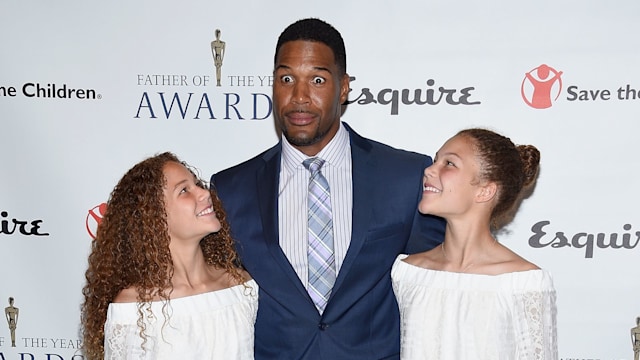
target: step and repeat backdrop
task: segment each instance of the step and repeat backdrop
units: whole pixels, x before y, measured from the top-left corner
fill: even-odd
[[[640,318],[640,159],[637,145],[640,131],[640,2],[633,0],[610,2],[556,1],[522,3],[505,0],[448,2],[432,1],[327,1],[311,3],[288,1],[112,1],[5,1],[0,4],[0,304],[7,321],[0,321],[0,360],[57,360],[82,359],[79,325],[86,259],[110,192],[125,171],[139,161],[158,152],[171,151],[198,168],[203,178],[247,159],[279,141],[272,117],[271,93],[273,57],[277,37],[287,25],[302,17],[319,17],[334,25],[345,38],[351,89],[343,119],[363,135],[400,148],[433,155],[445,140],[464,127],[488,127],[509,136],[515,143],[536,145],[542,152],[541,172],[533,193],[523,203],[513,221],[499,235],[500,241],[553,274],[558,294],[559,358],[611,360],[634,359],[633,330]]]

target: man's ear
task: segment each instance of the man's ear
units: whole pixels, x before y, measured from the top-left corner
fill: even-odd
[[[479,202],[489,202],[493,200],[496,196],[498,188],[496,183],[494,182],[489,182],[485,184],[481,186],[480,186],[476,196],[476,201]]]
[[[340,104],[345,104],[348,99],[349,90],[350,86],[350,79],[349,75],[345,73],[341,79],[340,82]]]

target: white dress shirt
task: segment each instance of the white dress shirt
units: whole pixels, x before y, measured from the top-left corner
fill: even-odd
[[[308,288],[308,265],[307,252],[308,246],[307,223],[308,210],[307,205],[307,198],[310,173],[303,165],[303,160],[310,158],[292,146],[283,135],[282,140],[282,155],[279,182],[278,208],[279,244],[305,287]],[[332,140],[315,156],[326,161],[320,170],[327,180],[330,188],[334,238],[334,252],[336,272],[338,274],[349,246],[351,237],[353,192],[352,183],[352,161],[349,134],[341,122],[340,128]]]

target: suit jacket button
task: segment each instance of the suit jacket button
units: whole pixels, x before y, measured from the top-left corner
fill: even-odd
[[[329,325],[325,323],[320,323],[318,326],[320,330],[324,331],[325,330],[329,327]]]

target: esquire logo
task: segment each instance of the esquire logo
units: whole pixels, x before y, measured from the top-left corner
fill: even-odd
[[[0,235],[14,235],[37,236],[49,236],[49,233],[44,232],[41,226],[44,221],[39,219],[33,220],[18,219],[10,215],[8,211],[1,210],[0,213]]]
[[[570,247],[583,250],[585,258],[593,258],[595,249],[603,250],[607,249],[616,250],[632,250],[637,248],[640,241],[640,231],[632,231],[632,224],[624,224],[621,232],[603,233],[605,232],[595,233],[582,232],[572,233],[566,232],[551,225],[550,221],[545,220],[535,223],[531,228],[532,234],[529,240],[529,246],[533,248],[543,248],[549,246],[553,248],[557,248]]]
[[[354,99],[350,98],[354,89],[350,88],[350,97],[347,101],[347,104],[355,103],[360,105],[375,104],[386,105],[390,106],[390,115],[399,115],[399,105],[429,105],[433,106],[442,104],[455,105],[479,105],[481,102],[472,98],[475,87],[470,86],[459,89],[451,87],[445,87],[437,85],[435,79],[427,79],[425,88],[407,89],[401,89],[383,88],[377,91],[366,87],[361,89],[359,95]],[[356,79],[356,77],[350,77],[351,85]]]

